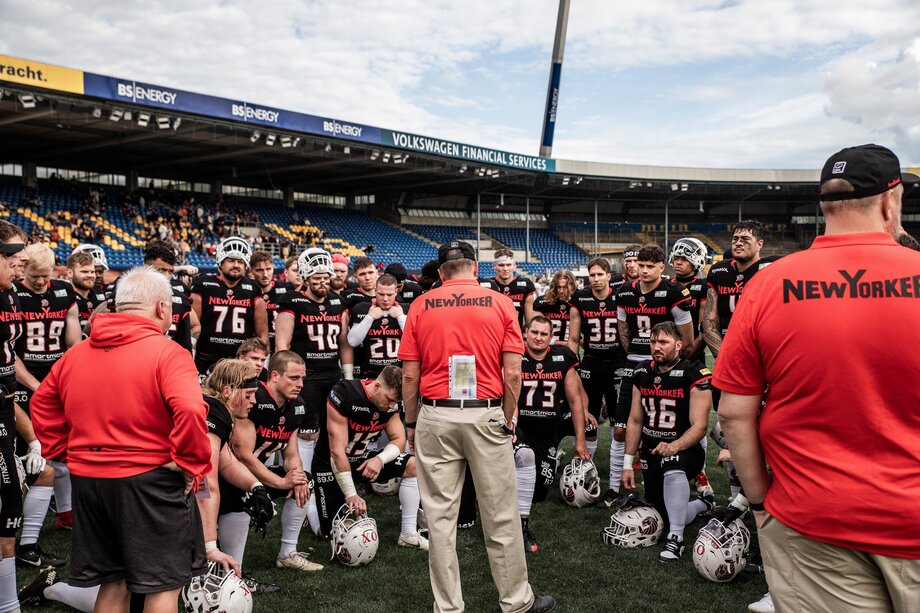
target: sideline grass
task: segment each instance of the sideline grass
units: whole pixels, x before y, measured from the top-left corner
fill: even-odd
[[[767,590],[763,576],[743,574],[730,584],[714,584],[702,578],[693,567],[690,546],[703,522],[697,521],[686,530],[687,551],[680,563],[667,565],[657,562],[658,546],[639,550],[623,550],[604,545],[600,530],[609,524],[609,511],[594,508],[576,509],[564,505],[555,487],[546,502],[535,505],[530,526],[541,547],[539,553],[528,556],[529,579],[538,594],[552,593],[558,601],[557,612],[613,611],[650,612],[742,612]],[[300,541],[300,550],[313,550],[310,558],[327,566],[322,572],[312,573],[275,569],[274,562],[280,540],[279,521],[274,519],[265,539],[250,534],[244,566],[258,579],[282,585],[282,592],[254,596],[254,611],[310,611],[316,613],[391,613],[431,611],[432,601],[424,553],[395,546],[399,530],[399,498],[370,496],[368,502],[370,513],[377,521],[381,542],[376,559],[366,568],[347,568],[328,560],[331,548],[304,529]],[[497,611],[497,595],[491,577],[478,521],[475,528],[458,531],[458,549],[466,610],[475,613]],[[724,471],[714,465],[718,450],[710,439],[707,470],[719,504],[726,504],[728,486]],[[69,534],[53,530],[53,517],[49,517],[40,542],[46,550],[62,555],[69,553]],[[609,448],[609,427],[602,427],[596,463],[606,488]],[[35,579],[36,570],[18,569],[17,577],[20,587]],[[42,611],[68,611],[66,606],[55,604],[25,610]],[[567,460],[572,457],[570,440],[563,444]]]

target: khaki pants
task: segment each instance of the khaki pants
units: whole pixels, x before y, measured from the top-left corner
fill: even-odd
[[[920,611],[920,560],[896,558],[866,553],[822,543],[809,539],[767,514],[758,532],[765,565],[767,581],[777,613],[808,613],[817,612],[840,613],[879,613],[884,612],[911,613]],[[915,530],[916,526],[905,526],[905,538]]]
[[[511,438],[500,429],[505,420],[501,408],[454,409],[422,405],[418,419],[415,440],[419,489],[429,528],[429,569],[436,613],[460,612],[464,610],[456,548],[456,526],[466,466],[469,462],[476,489],[484,536],[492,574],[500,598],[501,610],[506,613],[520,613],[529,609],[535,599],[528,580],[521,526],[517,506],[517,490]]]

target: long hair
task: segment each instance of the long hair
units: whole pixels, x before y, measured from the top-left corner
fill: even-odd
[[[571,271],[567,270],[561,270],[555,273],[544,297],[546,302],[553,305],[557,302],[558,296],[556,287],[559,281],[565,279],[569,287],[570,293],[570,299],[577,289],[576,279]]]
[[[226,404],[226,399],[222,397],[223,388],[228,385],[232,393],[238,389],[243,382],[259,375],[259,369],[247,360],[233,359],[222,359],[215,364],[210,374],[202,384],[202,394]]]

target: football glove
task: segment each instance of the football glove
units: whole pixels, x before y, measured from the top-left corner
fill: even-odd
[[[264,485],[260,484],[255,484],[243,497],[243,503],[244,511],[251,516],[250,528],[257,533],[265,533],[268,523],[276,512],[275,505]]]
[[[28,451],[23,460],[24,469],[28,475],[36,475],[41,473],[45,466],[47,461],[42,456],[42,450],[40,441],[36,440],[28,444]]]

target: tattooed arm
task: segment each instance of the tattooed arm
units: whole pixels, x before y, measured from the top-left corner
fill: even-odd
[[[711,286],[707,292],[707,297],[704,304],[704,311],[701,320],[701,325],[702,335],[714,358],[717,357],[720,350],[722,341],[721,328],[721,322],[717,308],[717,301],[718,297],[716,292]]]

